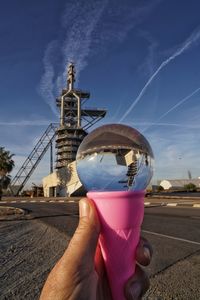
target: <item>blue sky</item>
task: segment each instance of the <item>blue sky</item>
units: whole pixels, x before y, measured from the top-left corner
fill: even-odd
[[[22,0],[8,0],[1,3],[0,18],[1,22],[0,31],[1,42],[0,47],[0,129],[1,145],[15,154],[16,167],[13,172],[14,175],[50,122],[58,121],[58,114],[55,104],[55,98],[65,84],[65,76],[66,66],[69,61],[74,61],[77,69],[77,87],[91,91],[91,97],[87,106],[107,108],[108,112],[102,123],[112,123],[121,122],[135,127],[145,135],[152,146],[155,156],[155,171],[154,180],[166,178],[187,178],[187,171],[190,170],[193,177],[200,176],[199,136],[200,121],[200,2],[196,0],[153,0],[149,1],[119,0],[87,0],[83,1],[61,0],[26,1]],[[49,174],[49,152],[45,157],[29,182],[39,183],[42,177]]]

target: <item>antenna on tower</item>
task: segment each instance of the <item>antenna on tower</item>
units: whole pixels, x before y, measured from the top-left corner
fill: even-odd
[[[71,62],[68,67],[67,76],[67,89],[70,91],[74,89],[74,82],[76,81],[75,78],[75,72],[76,74],[74,64],[75,63]]]

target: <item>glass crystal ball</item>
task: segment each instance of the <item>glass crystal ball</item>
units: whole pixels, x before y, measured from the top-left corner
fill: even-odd
[[[125,125],[117,124],[110,124],[99,127],[86,136],[79,147],[76,159],[78,176],[87,191],[135,191],[144,190],[151,180],[153,173],[153,166],[154,156],[150,145],[144,136],[135,129]]]

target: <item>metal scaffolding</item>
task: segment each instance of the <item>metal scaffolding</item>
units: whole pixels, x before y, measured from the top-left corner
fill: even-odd
[[[62,90],[61,96],[56,100],[57,106],[60,110],[60,124],[51,123],[42,136],[11,182],[9,188],[13,195],[18,195],[25,185],[50,146],[50,172],[53,172],[53,161],[52,142],[56,137],[56,146],[57,150],[56,157],[56,168],[59,169],[63,167],[67,167],[69,163],[70,163],[76,159],[76,155],[79,145],[87,134],[86,130],[92,126],[106,115],[106,110],[102,109],[84,108],[83,106],[90,96],[89,92],[82,91],[74,88],[75,76],[75,69],[73,64],[71,63],[68,68],[67,77],[67,88]]]
[[[60,126],[57,130],[57,137],[56,141],[57,155],[56,167],[57,169],[68,166],[67,165],[76,159],[76,154],[79,146],[82,141],[87,134],[86,130],[92,126],[106,115],[106,110],[102,109],[86,108],[83,107],[85,103],[90,97],[90,93],[85,91],[79,90],[74,88],[75,78],[75,69],[73,64],[71,63],[68,68],[67,84],[67,88],[62,90],[61,96],[56,100],[58,106],[60,110]]]
[[[23,164],[17,173],[12,180],[10,184],[9,188],[13,195],[18,195],[25,185],[29,179],[35,169],[52,143],[55,138],[56,134],[56,130],[58,126],[59,125],[55,123],[51,123],[45,131],[44,133],[39,140],[32,151]]]

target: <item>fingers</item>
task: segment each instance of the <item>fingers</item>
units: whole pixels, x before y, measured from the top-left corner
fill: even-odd
[[[80,215],[79,224],[76,230],[64,255],[64,260],[68,261],[69,256],[70,257],[70,261],[75,263],[76,265],[80,264],[84,264],[84,261],[88,265],[93,265],[94,258],[96,250],[100,229],[100,226],[96,210],[92,201],[86,198],[80,199],[79,205]]]
[[[49,275],[42,292],[40,300],[45,299],[70,299],[73,297],[71,295],[78,292],[81,286],[81,283],[93,273],[94,269],[94,258],[100,230],[100,226],[97,214],[94,205],[91,201],[86,198],[80,200],[80,217],[79,224],[71,240],[69,245],[64,254],[54,267]],[[93,279],[94,284],[90,286],[91,290],[95,288],[96,281]],[[81,299],[79,296],[73,298]],[[83,299],[89,299],[87,296]]]
[[[103,258],[99,244],[97,246],[95,257],[95,269],[99,277],[98,286],[98,299],[112,299],[111,292],[107,275]]]
[[[150,282],[149,284],[149,279],[147,275],[142,269],[140,266],[136,265],[135,274],[130,278],[126,284],[125,289],[125,295],[127,300],[139,300],[146,292],[149,288]]]
[[[150,282],[149,284],[149,279],[147,275],[142,268],[138,265],[136,265],[135,273],[128,281],[125,287],[125,291],[126,299],[129,300],[139,300],[146,292],[149,288]],[[140,264],[144,266],[146,266],[150,264],[153,252],[151,244],[145,239],[146,238],[141,237],[136,250],[136,261]]]
[[[105,275],[105,266],[103,258],[100,247],[99,242],[96,249],[95,258],[95,269],[98,275],[102,277]]]
[[[153,251],[151,244],[145,239],[146,238],[141,237],[136,250],[136,261],[140,264],[144,266],[145,266],[149,265],[152,257]]]

